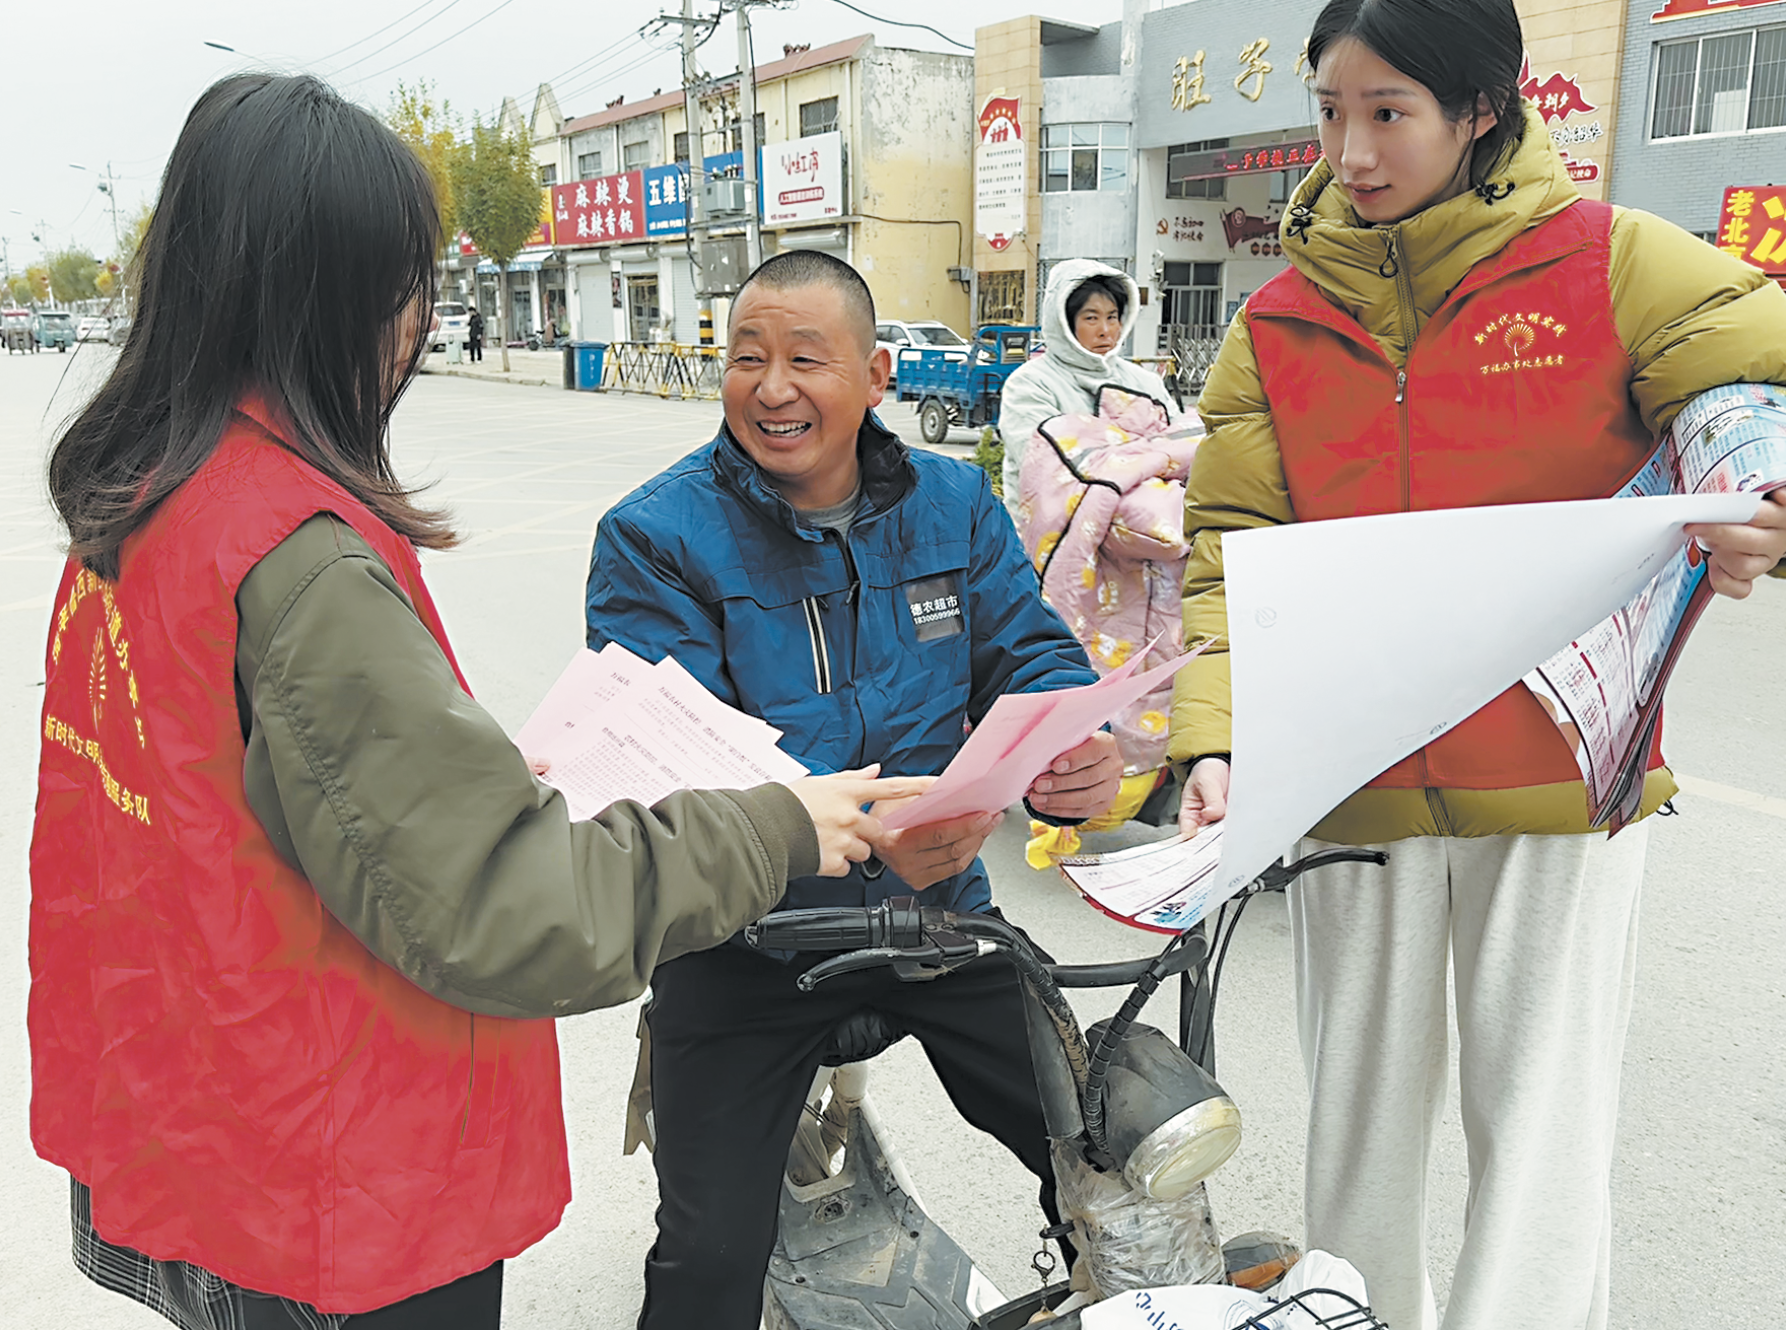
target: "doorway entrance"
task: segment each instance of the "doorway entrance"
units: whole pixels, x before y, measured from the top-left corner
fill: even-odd
[[[656,276],[636,276],[627,278],[629,340],[636,342],[648,342],[653,340],[653,334],[661,314],[659,300],[659,282]]]

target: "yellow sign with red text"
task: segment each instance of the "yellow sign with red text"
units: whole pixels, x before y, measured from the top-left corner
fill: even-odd
[[[1786,186],[1734,186],[1725,191],[1715,242],[1720,249],[1757,267],[1771,276],[1786,276]]]

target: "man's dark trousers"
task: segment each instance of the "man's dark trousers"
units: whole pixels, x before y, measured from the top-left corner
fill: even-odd
[[[799,1114],[834,1027],[857,1009],[873,1008],[919,1039],[952,1102],[967,1121],[997,1137],[1041,1180],[1044,1211],[1054,1215],[1052,1175],[1015,972],[1003,958],[988,958],[932,981],[903,984],[887,970],[860,972],[828,980],[808,995],[796,990],[796,978],[823,957],[804,953],[787,964],[731,944],[670,961],[656,969],[649,1017],[656,1168],[660,1195],[657,1241],[647,1258],[641,1330],[758,1330],[764,1281],[775,1238],[782,1177]]]

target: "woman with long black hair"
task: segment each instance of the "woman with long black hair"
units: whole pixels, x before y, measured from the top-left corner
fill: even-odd
[[[879,830],[861,805],[923,785],[847,774],[745,791],[680,793],[648,809],[626,802],[578,824],[464,687],[415,553],[454,543],[445,514],[420,507],[391,471],[386,426],[424,351],[441,225],[426,171],[389,130],[312,78],[246,75],[219,82],[195,104],[171,156],[142,251],[138,317],[110,379],[54,447],[48,479],[71,549],[51,627],[32,871],[30,938],[33,1144],[71,1176],[77,1265],[188,1329],[494,1327],[500,1319],[502,1263],[554,1228],[570,1195],[554,1028],[547,1019],[634,998],[659,960],[715,945],[773,906],[790,875],[843,872]]]
[[[1324,156],[1298,188],[1281,228],[1290,268],[1254,294],[1232,326],[1197,407],[1209,428],[1187,487],[1186,531],[1194,537],[1183,612],[1190,640],[1225,635],[1222,531],[1372,513],[1611,496],[1638,470],[1685,403],[1730,382],[1786,383],[1786,296],[1759,273],[1653,216],[1580,199],[1537,111],[1517,93],[1524,43],[1512,0],[1332,0],[1316,19],[1308,46]],[[1606,1325],[1611,1222],[1609,1182],[1648,822],[1609,838],[1589,827],[1586,795],[1572,752],[1531,692],[1520,684],[1346,800],[1310,832],[1315,841],[1387,848],[1388,869],[1319,869],[1292,886],[1290,900],[1301,1032],[1311,1092],[1306,1187],[1307,1240],[1360,1266],[1378,1310],[1395,1330],[1428,1330],[1437,1321],[1426,1259],[1426,1168],[1448,1078],[1447,959],[1454,967],[1470,1203],[1444,1321],[1446,1330],[1575,1330]],[[1229,658],[1219,644],[1180,674],[1170,751],[1191,766],[1182,820],[1189,830],[1225,813],[1229,740]],[[1767,500],[1751,524],[1699,528],[1714,589],[1739,598],[1786,553],[1786,504]],[[1652,749],[1641,809],[1652,813],[1675,789],[1658,747]],[[1395,570],[1357,567],[1309,575],[1382,579]]]

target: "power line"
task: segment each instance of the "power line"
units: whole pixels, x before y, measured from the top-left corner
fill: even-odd
[[[924,30],[961,49],[972,52],[975,48],[948,36],[930,25],[889,19],[871,13],[845,0],[833,0],[845,8],[869,18],[876,22],[890,25]]]
[[[439,19],[458,4],[462,0],[449,0],[445,7],[428,16],[419,23],[390,41],[372,50],[341,67],[334,72],[338,76],[399,44],[408,38]]]
[[[649,64],[670,52],[671,48],[655,45],[645,40],[646,49],[643,54],[630,60],[627,64],[601,74],[590,81],[562,94],[554,94],[559,96],[561,109],[568,100],[587,94],[605,83],[609,84]]]
[[[610,45],[555,75],[546,81],[553,84],[577,74],[609,53],[625,45],[639,35],[635,32],[629,32]]]
[[[323,64],[387,31],[422,10],[437,2],[437,0],[423,0],[421,3],[375,31],[317,59],[312,63]]]
[[[561,82],[563,78],[551,80],[562,109],[566,102],[599,86],[613,76],[612,70],[602,66],[618,67],[620,63],[630,63],[638,58],[638,48],[642,44],[648,52],[655,54],[658,49],[645,39],[641,30],[628,34],[627,38],[596,64],[581,71],[566,84]]]
[[[366,79],[373,79],[400,68],[430,53],[490,18],[515,1],[513,0],[502,0],[493,9],[453,33],[421,51],[371,75],[362,76]],[[452,0],[454,4],[459,0]]]

